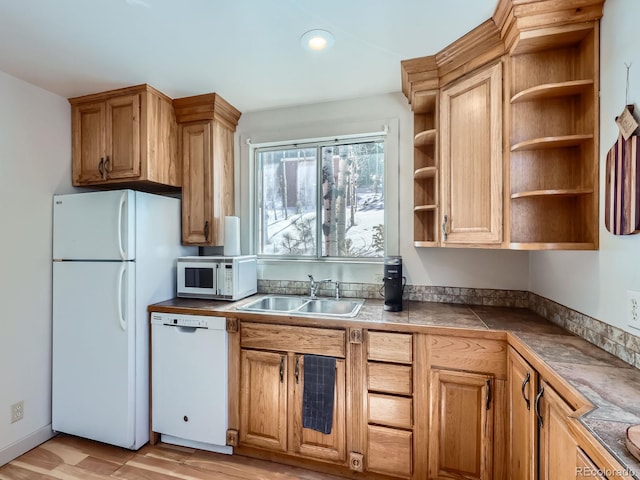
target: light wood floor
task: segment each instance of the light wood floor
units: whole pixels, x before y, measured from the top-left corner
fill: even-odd
[[[219,480],[223,479],[238,480],[341,480],[337,477],[239,456],[229,456],[187,448],[163,444],[152,447],[148,445],[136,452],[71,436],[61,434],[0,468],[0,480],[97,480],[116,479],[139,480]]]

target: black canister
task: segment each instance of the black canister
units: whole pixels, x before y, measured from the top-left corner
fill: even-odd
[[[400,256],[391,256],[385,257],[384,264],[384,310],[396,312],[402,310],[403,281],[402,268],[402,260]]]

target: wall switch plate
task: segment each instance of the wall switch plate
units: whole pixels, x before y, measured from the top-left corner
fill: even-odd
[[[640,292],[636,291],[628,290],[627,293],[627,322],[629,326],[636,329],[640,329]]]
[[[24,401],[22,401],[22,400],[12,405],[11,406],[11,423],[14,423],[24,418]]]

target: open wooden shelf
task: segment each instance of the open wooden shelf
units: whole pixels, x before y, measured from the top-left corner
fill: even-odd
[[[412,107],[415,114],[432,114],[435,112],[437,96],[437,91],[425,91],[423,92],[417,92],[415,93]]]
[[[414,179],[422,179],[435,177],[437,170],[438,169],[434,166],[429,166],[431,167],[426,167],[420,168],[415,170],[414,175]]]
[[[519,38],[513,45],[509,53],[515,55],[537,52],[553,49],[558,49],[575,46],[581,43],[586,37],[592,33],[593,27],[589,22],[567,25],[536,29],[528,31],[524,31],[520,33]]]
[[[415,135],[414,140],[414,146],[417,148],[422,148],[434,145],[436,140],[437,134],[437,130],[433,129],[429,129],[431,130],[426,130],[419,133]]]
[[[414,247],[433,247],[438,246],[437,242],[435,241],[413,241]]]
[[[438,240],[438,205],[437,194],[438,188],[437,181],[439,168],[437,143],[438,139],[438,104],[439,92],[436,88],[430,90],[416,91],[413,95],[412,107],[414,115],[414,147],[413,151],[414,159],[413,163],[414,177],[413,187],[414,191],[413,197],[414,213],[413,217],[414,229],[413,241],[415,247],[432,247],[436,245]]]
[[[594,190],[590,189],[551,189],[547,190],[543,190],[527,191],[515,193],[511,195],[511,199],[525,198],[530,197],[548,197],[552,196],[557,197],[575,197],[583,195],[592,194]]]
[[[509,244],[509,249],[520,250],[592,250],[596,248],[595,243],[573,242],[513,242]]]
[[[511,104],[523,102],[556,98],[568,96],[578,95],[588,91],[593,88],[594,80],[575,80],[564,82],[554,83],[539,85],[525,90],[513,96],[511,100]]]
[[[593,134],[579,134],[577,135],[553,136],[533,139],[517,143],[511,147],[511,152],[515,152],[531,150],[537,150],[557,148],[566,148],[579,146],[588,141],[594,138]]]
[[[430,205],[418,205],[414,206],[414,212],[416,213],[423,212],[427,212],[436,210],[437,206],[432,204]]]

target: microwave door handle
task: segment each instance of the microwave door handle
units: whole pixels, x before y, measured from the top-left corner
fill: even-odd
[[[219,296],[222,295],[222,288],[224,285],[224,265],[219,263],[216,263],[216,277],[215,294]]]

